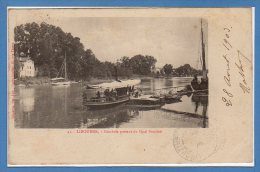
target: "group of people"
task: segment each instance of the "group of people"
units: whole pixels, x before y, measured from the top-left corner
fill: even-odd
[[[133,94],[135,90],[135,87],[133,86],[126,86],[128,87],[116,88],[113,89],[113,87],[111,90],[109,89],[105,89],[105,91],[103,92],[98,91],[97,90],[95,99],[99,99],[98,100],[102,98],[105,98],[106,101],[114,101],[118,99],[119,97],[128,95],[129,96]]]
[[[104,92],[104,96],[107,102],[108,101],[114,100],[118,99],[118,93],[116,89],[112,89],[110,92],[109,89],[106,89]],[[97,96],[97,98],[100,98],[100,96]],[[99,91],[98,92],[99,94]]]

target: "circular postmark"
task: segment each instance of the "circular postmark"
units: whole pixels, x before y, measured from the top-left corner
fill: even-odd
[[[223,136],[224,135],[220,136],[221,132],[220,132],[214,128],[210,129],[211,128],[208,128],[204,129],[187,129],[175,130],[173,136],[173,145],[175,150],[178,154],[180,156],[184,159],[188,161],[197,162],[205,160],[217,152],[224,144]],[[223,131],[222,134],[224,134]]]

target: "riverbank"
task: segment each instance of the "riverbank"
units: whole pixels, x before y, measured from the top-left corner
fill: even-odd
[[[31,85],[29,86],[44,85],[50,85],[51,83],[51,79],[48,77],[27,77],[25,78],[15,79],[14,82],[14,84],[18,86],[18,85],[22,85],[26,86]],[[82,85],[91,84],[98,84],[106,82],[110,82],[114,81],[114,79],[108,78],[91,78],[87,80],[82,80],[78,82],[84,84]],[[129,79],[150,79],[154,77],[150,76],[146,76],[138,75],[135,75]],[[121,80],[126,80],[130,78],[128,78],[118,78]]]
[[[14,82],[15,85],[26,85],[24,86],[33,85],[49,85],[51,83],[50,78],[46,77],[27,77],[25,78],[15,79]]]

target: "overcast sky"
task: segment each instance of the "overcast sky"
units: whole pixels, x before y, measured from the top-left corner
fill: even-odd
[[[176,67],[187,63],[196,68],[201,68],[198,62],[201,50],[200,33],[201,26],[200,22],[200,18],[137,18],[130,17],[125,18],[99,18],[90,17],[74,18],[58,18],[49,18],[44,22],[61,27],[63,31],[71,33],[74,37],[79,37],[85,48],[86,49],[91,49],[99,60],[104,61],[110,61],[114,62],[122,56],[127,56],[131,57],[138,54],[149,55],[154,56],[157,60],[156,67],[161,67],[167,63],[171,64]],[[22,22],[33,22],[33,19],[28,18],[29,19]],[[43,21],[34,21],[40,23]],[[17,24],[23,24],[18,22]]]

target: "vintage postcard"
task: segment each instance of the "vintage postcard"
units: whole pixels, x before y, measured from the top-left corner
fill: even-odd
[[[8,8],[8,162],[9,166],[100,166],[124,165],[157,166],[217,165],[250,166],[254,165],[253,132],[253,84],[254,62],[253,21],[254,12],[252,8]]]

